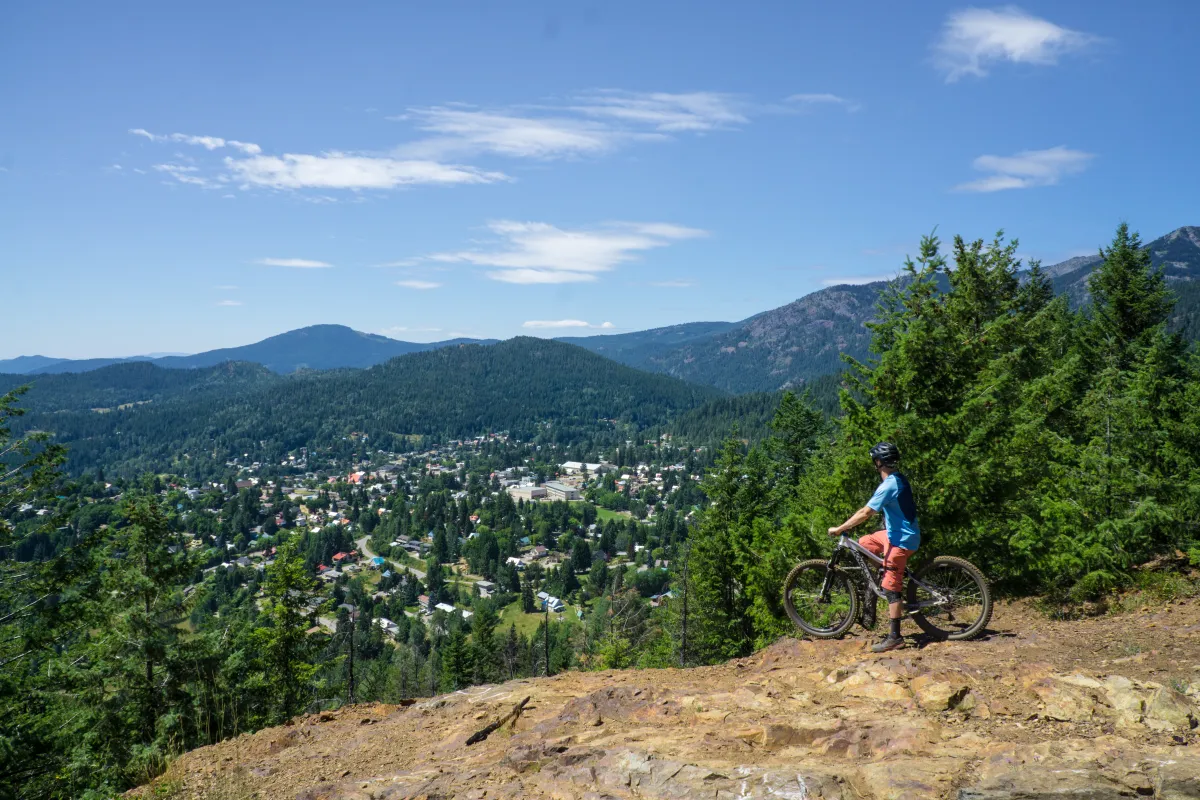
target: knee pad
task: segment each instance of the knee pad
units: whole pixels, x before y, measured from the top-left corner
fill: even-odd
[[[900,602],[902,598],[901,592],[892,590],[885,590],[884,594],[887,599],[888,603],[893,603]]]

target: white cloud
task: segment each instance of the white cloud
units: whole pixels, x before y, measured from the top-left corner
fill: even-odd
[[[861,105],[856,102],[831,93],[801,93],[792,95],[786,98],[786,102],[803,106],[811,106],[826,105],[841,106],[851,113],[861,109]]]
[[[747,123],[748,119],[740,108],[738,101],[731,95],[714,92],[670,93],[662,92],[632,92],[613,90],[605,90],[582,95],[571,109],[588,117],[612,120],[651,128],[664,132],[705,131]]]
[[[560,320],[530,320],[522,323],[522,328],[533,329],[550,329],[573,328],[602,329],[611,329],[615,327],[612,322],[604,322],[598,325],[594,325],[582,320],[572,319],[564,319]]]
[[[673,242],[708,235],[704,231],[666,223],[612,223],[593,229],[562,229],[546,223],[502,221],[488,223],[489,230],[501,238],[495,248],[440,253],[429,256],[430,260],[447,263],[463,263],[494,268],[485,273],[490,279],[515,284],[552,284],[595,281],[599,273],[610,271],[619,264],[636,258],[640,252],[665,246]]]
[[[1011,156],[984,155],[975,159],[972,165],[975,169],[992,174],[978,180],[964,183],[954,187],[956,191],[988,192],[1044,186],[1057,184],[1062,176],[1081,173],[1093,158],[1094,154],[1059,146],[1043,150],[1024,151]]]
[[[234,179],[247,185],[283,189],[317,188],[358,190],[365,189],[387,189],[422,184],[439,184],[444,185],[489,183],[508,179],[501,173],[484,171],[468,166],[444,164],[428,160],[407,160],[333,152],[319,155],[285,154],[281,157],[261,155],[242,159],[226,158],[225,164]]]
[[[191,165],[168,164],[158,164],[153,166],[154,170],[165,173],[182,183],[204,187],[210,187],[212,184],[209,180],[196,174],[200,169]]]
[[[227,299],[219,301],[216,305],[224,307],[229,307],[240,306],[244,304],[240,301]]]
[[[418,290],[429,290],[439,288],[443,285],[440,283],[422,280],[409,279],[411,280],[404,280],[396,281],[397,286]]]
[[[254,262],[261,265],[297,268],[330,268],[334,266],[328,262],[294,258],[262,258]]]
[[[175,133],[162,135],[152,133],[142,128],[130,129],[129,133],[147,138],[153,142],[174,142],[203,147],[207,150],[211,151],[228,146],[249,154],[256,154],[261,153],[261,147],[256,144],[232,140],[226,140],[220,137],[191,135],[180,133]]]
[[[622,134],[606,126],[585,120],[556,117],[539,118],[506,112],[492,112],[462,108],[435,107],[424,109],[411,109],[407,117],[391,119],[417,118],[421,129],[439,135],[399,147],[397,152],[413,157],[436,158],[452,155],[472,155],[487,153],[519,158],[552,158],[569,155],[601,153],[613,148]]]
[[[669,93],[598,90],[570,97],[551,105],[506,107],[490,109],[450,104],[408,109],[405,114],[387,119],[410,123],[417,133],[416,138],[384,152],[325,151],[317,153],[266,154],[259,145],[233,139],[179,133],[157,134],[140,127],[128,131],[156,143],[178,143],[227,153],[220,163],[210,162],[201,173],[184,177],[181,169],[171,173],[178,181],[208,186],[227,184],[279,190],[390,190],[409,186],[483,184],[511,180],[504,172],[455,161],[488,155],[517,159],[548,159],[602,155],[635,141],[665,141],[679,134],[705,132],[747,124],[749,107],[730,95],[714,92]]]
[[[965,75],[986,76],[990,63],[1004,61],[1042,65],[1054,65],[1059,56],[1074,52],[1100,41],[1099,37],[1062,27],[1047,20],[1033,16],[1014,6],[1008,6],[997,9],[971,8],[951,14],[944,25],[941,38],[935,45],[935,62],[946,74],[946,82],[953,82]]]

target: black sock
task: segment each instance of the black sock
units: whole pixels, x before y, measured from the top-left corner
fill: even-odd
[[[897,618],[890,618],[890,631],[889,638],[896,639],[901,638],[900,627],[901,619]]]

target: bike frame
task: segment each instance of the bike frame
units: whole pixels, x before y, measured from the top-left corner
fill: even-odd
[[[828,563],[826,576],[822,586],[821,595],[822,601],[827,601],[833,572],[843,551],[849,551],[855,563],[850,569],[861,571],[865,584],[876,597],[887,600],[885,592],[872,576],[868,560],[881,568],[884,564],[884,559],[867,549],[843,533],[841,534]],[[951,600],[941,592],[917,579],[914,575],[909,574],[906,579],[926,590],[934,599],[905,605],[905,611],[911,611],[927,607],[942,606]]]

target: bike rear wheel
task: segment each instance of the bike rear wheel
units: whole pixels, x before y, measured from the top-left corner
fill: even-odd
[[[847,572],[839,568],[829,570],[827,560],[814,559],[799,563],[791,571],[785,581],[783,591],[783,602],[790,619],[803,632],[817,639],[831,639],[840,637],[853,625],[858,616],[858,591]],[[827,574],[829,578],[828,591],[822,594]]]
[[[912,619],[925,633],[938,640],[970,640],[980,635],[989,623],[992,612],[992,603],[988,581],[979,569],[965,559],[947,556],[936,558],[916,573],[915,578],[946,598],[946,602],[935,605],[928,605],[911,612]],[[910,579],[907,588],[907,602],[911,605],[937,602],[937,596]]]

